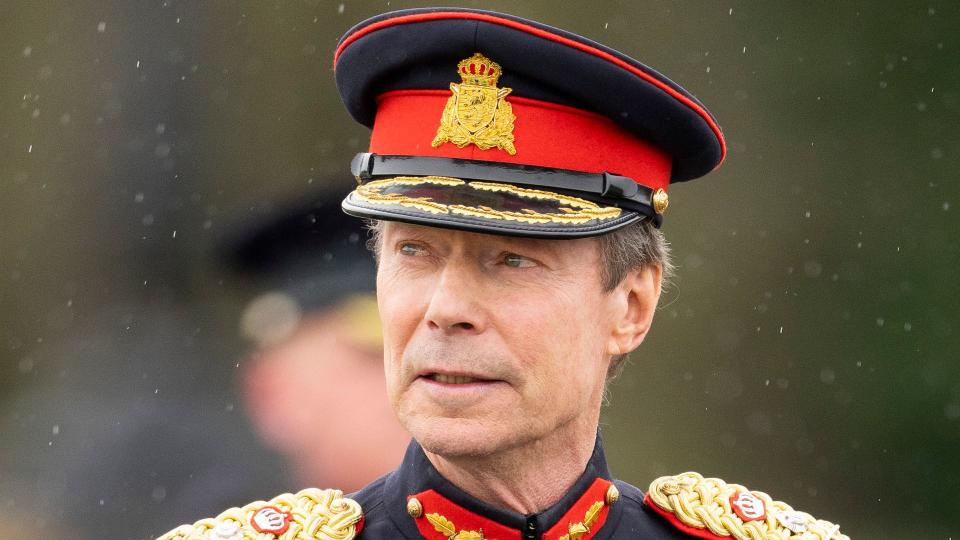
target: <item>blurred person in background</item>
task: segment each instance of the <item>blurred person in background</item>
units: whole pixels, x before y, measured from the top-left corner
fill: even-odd
[[[343,192],[321,194],[309,204],[293,205],[242,232],[225,244],[228,264],[257,291],[245,309],[240,320],[241,333],[255,344],[255,351],[240,365],[239,390],[245,409],[264,444],[284,457],[296,485],[336,485],[354,491],[395,467],[410,438],[398,423],[386,397],[382,362],[382,339],[375,295],[375,265],[365,243],[367,235],[361,223],[338,211]]]
[[[224,289],[235,296],[241,288],[254,298],[241,310],[231,312],[243,335],[252,340],[256,350],[239,361],[229,335],[195,337],[206,322],[204,313],[180,303],[153,304],[143,322],[130,316],[136,307],[118,303],[85,320],[75,339],[36,347],[34,354],[44,360],[41,383],[11,399],[11,413],[0,417],[0,434],[23,443],[4,453],[19,468],[0,476],[0,490],[15,495],[0,526],[0,538],[151,538],[176,521],[185,521],[200,511],[211,512],[261,496],[262,490],[291,491],[312,484],[361,486],[396,466],[409,439],[396,420],[385,396],[381,338],[373,293],[375,264],[364,246],[366,236],[361,224],[338,211],[341,194],[323,195],[273,213],[251,226],[226,226],[230,233],[214,258],[215,272],[232,271],[238,279],[224,282]],[[126,339],[113,339],[102,332],[120,321],[130,330]]]

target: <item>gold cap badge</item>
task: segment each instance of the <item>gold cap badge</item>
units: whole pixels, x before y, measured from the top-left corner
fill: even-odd
[[[503,99],[513,90],[509,88],[500,88],[496,86],[501,74],[500,65],[479,53],[459,62],[458,67],[462,82],[449,84],[452,94],[445,106],[437,133],[431,144],[435,148],[449,141],[460,148],[473,144],[482,150],[497,148],[505,151],[512,156],[516,154],[513,131],[515,118],[510,103]]]

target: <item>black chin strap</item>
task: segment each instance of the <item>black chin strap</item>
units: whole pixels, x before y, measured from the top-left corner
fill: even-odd
[[[599,174],[516,164],[447,158],[394,155],[379,155],[372,153],[358,153],[351,162],[351,171],[359,184],[383,177],[408,176],[439,176],[470,180],[488,181],[574,192],[602,202],[646,215],[659,226],[663,217],[654,211],[651,199],[654,191],[649,188],[638,184],[632,179],[607,172]]]

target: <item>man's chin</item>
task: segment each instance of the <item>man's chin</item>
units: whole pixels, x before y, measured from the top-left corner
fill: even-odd
[[[520,444],[516,432],[503,423],[449,418],[415,418],[404,421],[404,425],[418,443],[428,452],[450,459],[492,456]]]

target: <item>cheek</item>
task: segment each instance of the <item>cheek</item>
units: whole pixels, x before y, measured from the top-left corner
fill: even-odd
[[[588,294],[563,290],[540,295],[535,298],[504,298],[504,302],[495,311],[501,314],[498,325],[507,335],[507,341],[513,345],[513,352],[522,363],[524,371],[531,375],[530,383],[544,388],[576,392],[577,381],[591,377],[590,363],[602,363],[605,340],[602,339],[603,317],[597,309],[597,303],[587,302]]]
[[[405,349],[422,318],[422,294],[417,293],[418,288],[409,284],[399,287],[397,281],[381,275],[377,280],[378,294],[378,306],[383,330],[385,371],[389,391],[393,392],[400,376],[402,367],[401,360]]]
[[[394,292],[389,290],[378,293],[378,305],[384,336],[384,347],[395,348],[398,343],[405,343],[416,328],[422,317],[422,310],[418,309],[415,295],[405,292]]]

